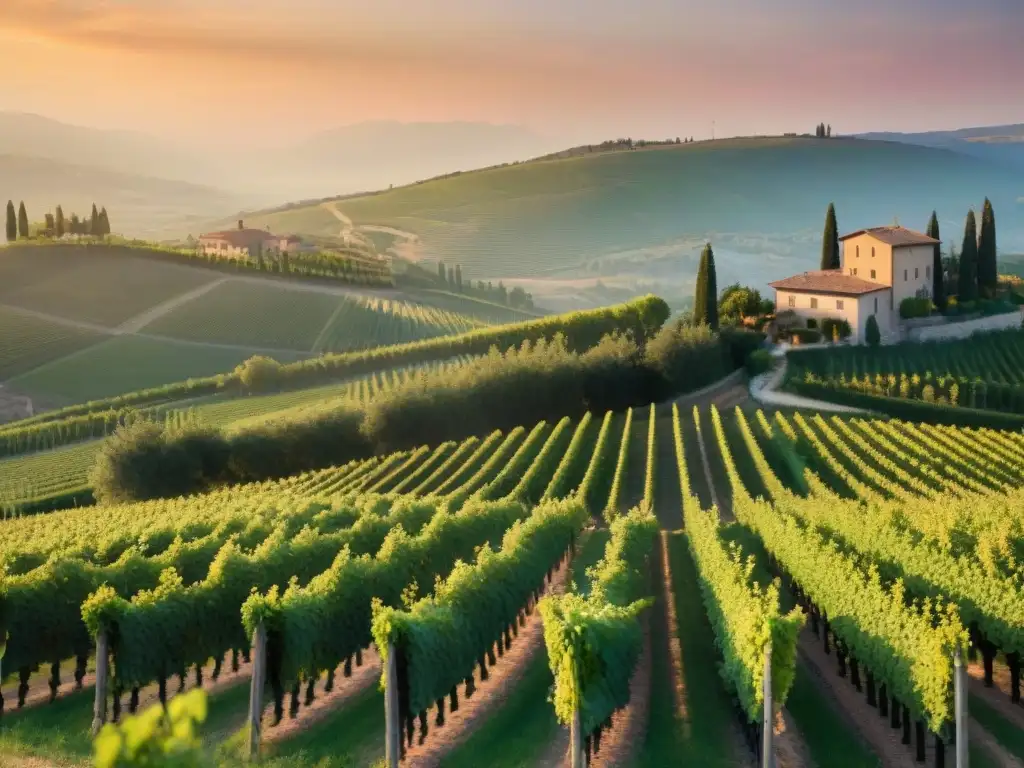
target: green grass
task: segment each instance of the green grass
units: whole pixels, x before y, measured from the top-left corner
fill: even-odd
[[[681,649],[685,712],[676,711],[665,621],[664,594],[658,589],[655,606],[651,609],[652,655],[651,696],[646,737],[632,763],[635,767],[688,764],[711,768],[726,768],[734,765],[735,750],[745,748],[734,737],[735,712],[719,674],[713,633],[707,620],[697,583],[696,569],[688,550],[684,532],[678,531],[669,535],[669,554],[676,611],[677,631]]]
[[[982,699],[969,693],[968,698],[968,709],[971,717],[977,720],[999,743],[1004,748],[1018,758],[1024,759],[1024,731],[1005,719]]]
[[[93,692],[89,689],[60,698],[52,704],[45,704],[17,713],[7,713],[0,721],[0,754],[42,758],[63,765],[87,765],[91,756],[91,742],[89,733],[92,717]]]
[[[76,353],[50,363],[11,380],[12,388],[30,395],[41,396],[67,404],[82,402],[196,377],[213,375],[229,371],[254,353],[250,350],[192,345],[171,340],[125,335],[114,337]],[[282,362],[289,362],[302,357],[298,352],[274,355]]]
[[[163,263],[125,253],[124,249],[117,250],[94,247],[59,246],[6,247],[0,255],[0,302],[75,320],[111,327],[116,326],[154,306],[217,279],[215,273],[179,265]]]
[[[0,381],[15,377],[46,363],[84,348],[104,338],[101,334],[88,331],[30,316],[14,310],[0,307]]]
[[[787,707],[802,735],[815,765],[831,768],[866,768],[870,766],[881,766],[881,762],[848,725],[834,705],[808,677],[814,673],[804,665],[800,665],[787,701]]]
[[[46,496],[86,485],[88,473],[91,469],[100,446],[100,441],[91,441],[60,448],[52,451],[0,460],[0,506],[7,502]]]
[[[228,281],[152,322],[143,329],[144,333],[188,340],[277,349],[310,350],[342,299],[335,295],[280,286],[238,281]]]

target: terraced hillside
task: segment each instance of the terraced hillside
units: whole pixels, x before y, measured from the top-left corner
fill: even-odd
[[[286,363],[325,353],[352,351],[434,338],[500,323],[535,317],[486,302],[428,290],[423,300],[392,289],[360,288],[223,272],[183,263],[171,263],[163,253],[111,246],[35,245],[7,248],[0,255],[0,380],[8,392],[32,398],[35,411],[227,372],[254,354],[264,354]]]
[[[368,195],[249,216],[256,226],[336,236],[340,217],[350,222],[354,232],[391,231],[395,248],[413,258],[461,264],[475,279],[504,279],[525,286],[541,305],[557,309],[593,305],[595,282],[635,289],[657,282],[660,292],[673,303],[690,298],[701,247],[708,238],[714,242],[720,286],[739,280],[763,289],[770,280],[816,267],[823,217],[830,201],[835,203],[843,231],[899,220],[923,229],[932,210],[939,210],[943,231],[962,229],[965,212],[988,194],[998,210],[1017,210],[1024,189],[1013,173],[944,150],[901,144],[840,138],[827,141],[781,137],[700,142],[524,163],[460,174]],[[1007,250],[1024,241],[1024,232],[1001,217],[1000,241]],[[780,184],[790,192],[779,197]]]
[[[778,718],[775,746],[781,765],[909,765],[951,750],[953,647],[971,637],[968,696],[971,761],[981,766],[1019,761],[1019,620],[1009,584],[1017,577],[1024,439],[1020,434],[865,419],[697,409],[690,413],[668,406],[518,428],[194,498],[62,512],[2,524],[0,554],[10,574],[0,607],[11,636],[5,658],[4,706],[24,702],[24,712],[0,720],[0,747],[7,754],[78,763],[86,758],[94,692],[94,638],[103,634],[112,644],[110,718],[201,684],[210,694],[205,742],[226,752],[243,751],[254,653],[249,640],[262,620],[274,626],[262,715],[261,753],[283,765],[311,766],[328,757],[369,766],[385,756],[382,644],[401,649],[399,694],[404,760],[411,765],[554,765],[567,751],[566,710],[547,701],[563,659],[552,634],[564,619],[584,627],[601,615],[601,633],[583,635],[595,658],[612,659],[576,681],[589,714],[580,719],[587,750],[598,765],[731,764],[747,761],[760,738],[759,693],[769,646]],[[62,594],[48,627],[39,626],[34,606],[55,588]],[[652,547],[652,526],[651,511],[663,530]],[[494,553],[474,554],[487,541]],[[729,662],[718,672],[715,654]]]

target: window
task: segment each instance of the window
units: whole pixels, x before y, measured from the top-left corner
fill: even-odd
[[[876,270],[871,270],[870,273],[871,280],[876,278]]]
[[[871,255],[873,259],[875,256],[875,248],[873,245],[871,249]]]
[[[918,279],[919,277],[919,268],[915,268],[915,279]]]
[[[793,309],[796,305],[795,298],[795,296],[789,296],[788,299],[788,306]]]
[[[931,276],[931,270],[930,266],[926,266],[926,278],[930,278]]]
[[[844,301],[842,300],[838,300],[837,298],[836,303],[836,309],[839,310],[843,310],[844,308]]]
[[[905,268],[904,273],[904,281],[907,281],[908,277],[908,272]]]
[[[874,312],[877,313],[878,311],[878,300],[877,295],[874,299]]]
[[[810,307],[815,310],[818,306],[818,302],[817,298],[811,298],[810,301]]]

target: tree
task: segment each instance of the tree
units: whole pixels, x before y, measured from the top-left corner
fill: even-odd
[[[763,302],[759,292],[755,289],[743,286],[737,282],[726,287],[721,293],[718,303],[718,311],[719,319],[739,320],[744,317],[755,317],[760,314],[763,307]]]
[[[7,203],[6,216],[6,238],[8,242],[16,240],[17,236],[17,224],[15,210],[12,200]]]
[[[100,211],[99,215],[100,225],[100,236],[108,236],[111,232],[108,214],[104,206]]]
[[[702,253],[697,276],[693,317],[694,323],[708,325],[713,331],[719,328],[718,315],[716,275],[713,252],[711,244],[707,243]]]
[[[830,138],[832,134],[832,128],[830,124],[828,124],[826,130],[826,137]]]
[[[932,299],[937,309],[941,312],[945,310],[946,302],[943,274],[943,266],[940,242],[933,245],[932,284]],[[937,214],[934,210],[927,227],[926,234],[936,240],[940,240],[940,232]]]
[[[838,230],[834,204],[830,202],[826,216],[826,221],[823,235],[820,268],[824,270],[831,270],[840,269],[840,258],[839,253]]]
[[[18,233],[18,237],[27,239],[30,233],[28,216],[24,202],[22,201],[19,206],[17,222]]]
[[[454,275],[454,269],[451,267],[447,267],[447,282],[449,287],[453,287],[455,282]]]
[[[972,208],[967,215],[964,235],[959,264],[958,295],[958,302],[961,306],[964,302],[973,301],[978,297],[978,254],[977,229],[975,213]]]
[[[89,229],[88,234],[95,236],[100,234],[99,229],[100,231],[99,213],[94,202],[92,205],[89,222]]]
[[[66,229],[66,225],[63,211],[61,206],[59,204],[56,209],[55,222],[55,236],[60,239],[65,233]]]
[[[443,261],[438,261],[437,270],[438,268],[438,277],[441,282],[446,282],[446,273],[445,266]]]
[[[77,214],[73,213],[70,220],[69,229],[70,233],[75,235],[80,234],[81,224]]]
[[[978,284],[981,295],[987,298],[994,298],[998,284],[998,274],[996,244],[996,234],[994,212],[991,202],[987,197],[984,202],[979,235],[977,270]]]
[[[457,292],[461,293],[463,289],[461,266],[457,264],[455,267],[455,286]]]
[[[55,231],[55,221],[53,213],[46,213],[44,217],[45,221],[44,223],[46,235],[52,237]]]

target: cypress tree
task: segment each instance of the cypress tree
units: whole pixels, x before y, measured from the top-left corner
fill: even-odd
[[[89,232],[87,233],[95,236],[100,234],[100,228],[99,213],[94,202],[92,205],[89,223]]]
[[[455,282],[454,271],[453,267],[447,267],[447,282],[449,287],[453,287]]]
[[[59,204],[56,209],[55,220],[55,234],[58,239],[65,234],[66,229],[66,225],[63,211],[61,206]]]
[[[987,197],[984,202],[978,244],[978,254],[977,271],[980,294],[988,299],[994,297],[998,282],[998,276],[994,211],[990,201]]]
[[[17,221],[18,227],[18,237],[27,239],[29,236],[29,224],[28,217],[25,205],[23,201],[21,201],[18,212],[18,217]]]
[[[458,263],[455,267],[455,286],[457,291],[461,293],[463,289],[461,267]]]
[[[441,282],[446,282],[446,273],[445,266],[443,261],[438,261],[437,269],[438,271],[438,277]]]
[[[6,212],[6,238],[8,242],[14,242],[17,238],[17,220],[13,201],[8,201]]]
[[[941,243],[936,243],[933,247],[932,282],[932,296],[933,302],[939,311],[945,311],[946,302],[941,251]],[[933,211],[926,231],[927,235],[937,240],[941,239],[937,213]]]
[[[840,259],[839,252],[838,231],[834,204],[830,203],[827,211],[826,220],[823,236],[820,269],[825,270],[840,269]]]
[[[693,318],[695,323],[701,323],[706,324],[714,330],[718,329],[717,283],[713,252],[711,244],[707,243],[702,253],[698,271],[696,287]]]
[[[100,211],[99,215],[100,225],[100,235],[107,236],[111,233],[108,214],[104,206]]]
[[[978,254],[977,229],[975,213],[973,209],[967,214],[964,236],[959,265],[958,288],[958,303],[962,303],[976,300],[978,295]]]

